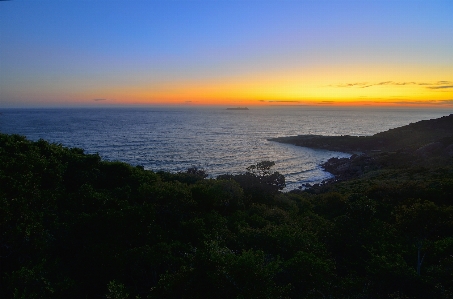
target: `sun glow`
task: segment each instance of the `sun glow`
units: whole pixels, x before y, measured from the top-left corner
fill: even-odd
[[[453,81],[443,80],[430,80],[422,78],[417,80],[404,80],[400,78],[393,81],[380,78],[368,78],[368,80],[361,80],[334,78],[322,78],[322,76],[306,76],[282,72],[281,74],[265,75],[259,74],[244,76],[206,80],[190,80],[178,82],[164,82],[157,87],[139,86],[133,86],[123,89],[111,90],[111,98],[119,98],[118,103],[133,104],[170,104],[203,105],[333,105],[437,105],[453,106]]]
[[[337,1],[333,4],[320,1],[294,1],[269,3],[208,1],[213,6],[205,10],[184,1],[158,5],[152,1],[139,3],[135,6],[120,2],[107,8],[101,3],[85,3],[80,6],[66,1],[53,3],[49,8],[33,2],[10,1],[1,4],[0,23],[2,30],[2,46],[0,50],[0,106],[81,105],[327,105],[439,105],[451,107],[453,100],[453,42],[445,37],[451,35],[451,15],[444,5],[429,2],[407,5],[400,1],[387,2],[381,6],[372,1]],[[249,10],[238,9],[245,5]]]

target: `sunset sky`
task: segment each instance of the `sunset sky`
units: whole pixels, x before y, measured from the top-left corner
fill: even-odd
[[[0,1],[0,107],[136,105],[204,105],[209,104],[232,105],[320,104],[379,105],[433,105],[453,108],[453,1],[343,0],[243,1],[108,1],[98,0],[36,1]]]

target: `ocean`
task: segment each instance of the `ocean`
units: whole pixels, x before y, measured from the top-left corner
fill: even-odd
[[[318,166],[332,157],[349,157],[346,153],[310,149],[268,141],[267,138],[305,134],[365,136],[426,119],[438,118],[453,113],[453,109],[415,108],[370,108],[293,106],[289,107],[250,107],[250,110],[228,110],[224,107],[210,107],[146,107],[124,108],[76,108],[0,109],[0,133],[24,135],[31,140],[43,139],[69,147],[78,147],[84,149],[86,153],[98,153],[104,160],[121,161],[134,165],[141,165],[150,170],[156,171],[161,170],[173,172],[184,171],[193,166],[203,168],[212,178],[222,174],[235,174],[245,172],[246,167],[261,161],[267,160],[276,162],[274,169],[285,175],[287,186],[286,191],[297,188],[306,183],[318,183],[332,176]]]

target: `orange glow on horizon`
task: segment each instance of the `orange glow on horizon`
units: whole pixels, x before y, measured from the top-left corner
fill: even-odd
[[[453,88],[450,87],[451,81],[386,81],[344,83],[333,85],[319,83],[305,82],[299,84],[295,81],[270,81],[266,84],[256,81],[227,81],[222,83],[216,82],[201,83],[197,82],[182,84],[164,84],[157,88],[148,88],[144,86],[121,88],[110,90],[108,96],[112,99],[109,103],[120,105],[217,105],[221,106],[232,105],[236,106],[279,105],[320,105],[325,106],[329,105],[348,106],[409,106],[426,107],[430,106],[443,107],[453,107]],[[97,94],[107,94],[98,90]]]
[[[412,68],[408,67],[402,70],[394,66],[386,65],[363,66],[355,65],[348,67],[346,65],[334,68],[327,66],[308,68],[302,71],[296,67],[292,69],[269,70],[262,72],[254,72],[225,76],[218,74],[210,78],[194,78],[185,80],[156,82],[149,84],[144,83],[128,86],[116,86],[109,89],[107,93],[101,87],[97,90],[91,90],[89,94],[102,94],[112,99],[117,99],[109,103],[129,105],[217,105],[222,106],[295,105],[380,106],[453,107],[453,79],[447,69],[418,66]],[[85,98],[91,97],[86,93]]]
[[[92,85],[88,88],[83,89],[68,87],[73,92],[60,95],[65,86],[44,88],[38,97],[25,89],[20,92],[27,98],[34,98],[35,102],[41,105],[61,104],[66,105],[115,105],[119,106],[130,105],[196,105],[239,106],[314,105],[319,106],[379,106],[402,107],[438,107],[453,108],[453,80],[439,80],[451,78],[446,73],[438,72],[434,78],[427,75],[411,76],[405,71],[392,76],[393,80],[389,80],[385,75],[385,69],[375,68],[373,72],[367,76],[365,70],[359,67],[355,67],[348,73],[343,73],[333,69],[319,68],[306,70],[307,73],[295,70],[276,71],[272,73],[250,73],[233,76],[219,76],[209,79],[197,79],[159,82],[143,80],[136,84],[126,85],[121,83],[111,86],[106,84]]]

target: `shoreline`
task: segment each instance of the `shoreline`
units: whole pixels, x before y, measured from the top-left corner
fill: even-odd
[[[407,167],[413,165],[419,165],[428,167],[432,164],[448,163],[453,157],[453,114],[439,118],[421,121],[375,134],[371,136],[353,136],[347,135],[337,136],[303,135],[273,138],[267,140],[310,148],[342,152],[351,154],[350,158],[340,158],[334,157],[319,165],[325,170],[332,174],[333,178],[325,180],[320,185],[329,184],[334,182],[347,180],[361,176],[366,173],[373,170],[396,167]]]
[[[302,135],[272,138],[267,140],[316,149],[322,149],[334,151],[338,151],[353,154],[371,154],[385,152],[418,152],[438,150],[444,149],[453,144],[453,114],[439,118],[421,121],[375,134],[371,136],[352,136],[348,135],[334,136],[312,135]],[[438,142],[437,146],[431,145]]]

